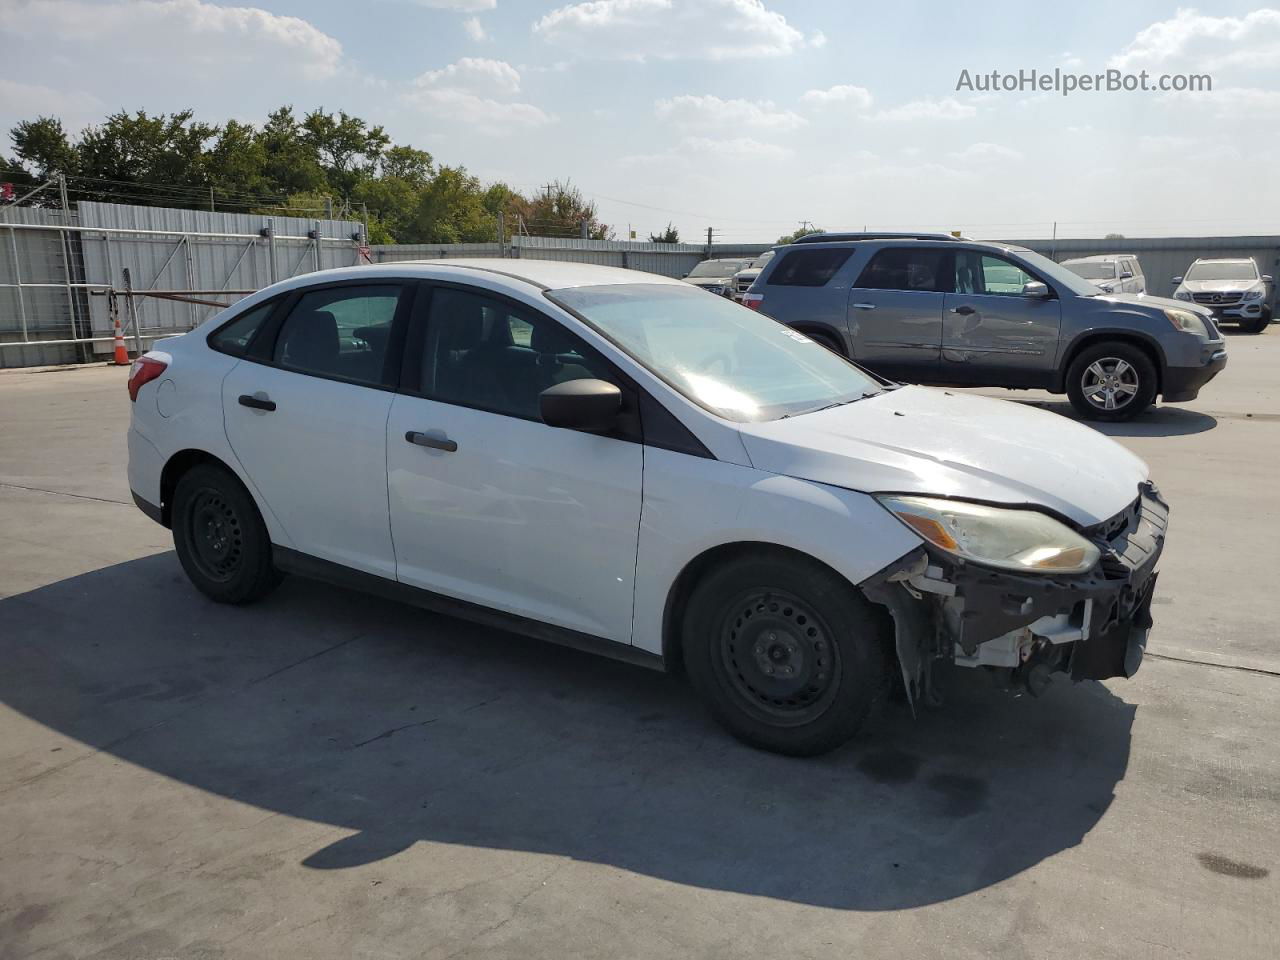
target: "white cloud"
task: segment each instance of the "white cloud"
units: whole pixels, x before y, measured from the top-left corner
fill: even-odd
[[[681,125],[695,127],[721,126],[762,130],[789,131],[805,125],[805,119],[792,111],[778,110],[772,101],[751,101],[743,99],[722,99],[713,95],[682,95],[655,102],[655,112],[658,117]]]
[[[416,87],[451,88],[473,93],[496,94],[514,94],[520,91],[520,73],[513,67],[504,61],[482,58],[465,57],[443,68],[423,73],[415,81]]]
[[[951,153],[950,157],[958,161],[988,163],[1014,161],[1022,160],[1024,155],[1015,149],[999,144],[988,142],[977,142],[960,151]]]
[[[1179,105],[1188,105],[1209,110],[1219,118],[1242,119],[1252,119],[1262,116],[1273,116],[1280,108],[1280,90],[1271,90],[1242,87],[1230,87],[1206,91],[1164,94],[1161,98],[1164,102]]]
[[[1062,67],[1070,70],[1080,67],[1083,63],[1082,58],[1073,54],[1069,51],[1066,51],[1061,54],[1060,62]]]
[[[26,117],[33,118],[39,115],[50,115],[61,119],[69,133],[74,134],[79,127],[96,119],[104,106],[99,98],[89,93],[69,93],[43,85],[26,83],[0,78],[0,101],[10,105]]]
[[[715,139],[706,137],[688,136],[669,149],[656,153],[626,156],[619,162],[629,166],[685,167],[704,163],[709,160],[729,165],[737,163],[753,163],[786,159],[793,154],[789,148],[748,138]]]
[[[958,120],[973,117],[977,112],[977,108],[971,104],[963,103],[951,97],[940,99],[922,99],[908,102],[899,106],[881,111],[873,115],[875,119],[890,121],[942,120]]]
[[[1118,54],[1111,58],[1110,65],[1124,70],[1175,65],[1180,69],[1212,69],[1223,66],[1272,67],[1280,53],[1280,9],[1256,9],[1242,17],[1216,17],[1203,15],[1192,9],[1179,9],[1173,18],[1154,23],[1144,29]]]
[[[463,24],[464,30],[470,39],[477,42],[483,41],[487,39],[487,35],[485,30],[478,17],[473,16],[464,20]]]
[[[825,46],[827,42],[827,36],[821,31],[815,31],[810,36],[808,42],[810,47],[817,48],[821,48]]]
[[[480,58],[463,58],[438,70],[427,71],[415,79],[411,90],[403,97],[407,102],[436,117],[461,123],[478,132],[493,135],[510,134],[552,123],[555,118],[535,105],[501,98],[511,97],[520,91],[520,74],[507,62]]]
[[[804,103],[816,106],[841,106],[850,108],[856,111],[864,111],[870,108],[873,101],[870,91],[863,87],[848,84],[832,86],[826,89],[810,89],[799,98]]]
[[[468,12],[494,9],[497,5],[497,0],[414,0],[417,4],[428,8]]]
[[[695,59],[724,60],[788,55],[806,46],[805,37],[780,14],[767,8],[763,0],[591,0],[566,5],[544,15],[533,24],[533,32],[546,41],[585,56],[641,61],[649,59]],[[819,33],[812,42],[819,47],[826,40]]]

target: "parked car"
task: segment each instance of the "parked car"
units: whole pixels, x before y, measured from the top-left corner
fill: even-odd
[[[1184,276],[1173,278],[1173,282],[1178,285],[1174,293],[1174,299],[1195,303],[1211,310],[1215,320],[1237,322],[1243,331],[1257,333],[1265,332],[1272,318],[1271,296],[1274,279],[1269,275],[1263,275],[1252,258],[1222,259],[1201,259],[1195,260]]]
[[[1035,692],[1058,670],[1077,680],[1133,675],[1143,651],[1168,512],[1140,459],[1093,429],[1021,404],[918,387],[895,388],[782,324],[669,278],[601,266],[521,259],[397,263],[317,272],[272,285],[141,357],[130,372],[129,482],[138,507],[172,530],[177,558],[193,584],[214,601],[241,604],[266,596],[286,573],[300,574],[661,669],[683,668],[726,728],[755,746],[798,755],[820,753],[848,739],[896,677],[913,701],[927,694],[936,661],[997,668]]]
[[[746,266],[734,275],[734,299],[740,301],[765,265],[773,258],[775,251],[770,250],[747,262]]]
[[[867,239],[802,243],[782,248],[755,281],[743,301],[887,378],[919,383],[1040,388],[1067,394],[1081,415],[1096,420],[1124,420],[1139,415],[1161,394],[1166,402],[1187,401],[1224,368],[1227,358],[1224,342],[1206,309],[1177,301],[1129,294],[1104,294],[1097,287],[1049,259],[1024,248],[931,234],[915,239],[866,234]]]
[[[1093,283],[1106,293],[1119,293],[1142,294],[1146,292],[1145,277],[1137,257],[1129,255],[1108,254],[1063,260],[1061,265],[1082,278]]]
[[[734,275],[745,266],[748,261],[740,258],[729,259],[710,259],[700,262],[682,279],[686,282],[719,296],[734,297]]]

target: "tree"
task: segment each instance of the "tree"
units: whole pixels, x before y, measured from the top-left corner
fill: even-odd
[[[79,158],[76,149],[70,144],[60,119],[42,116],[33,121],[21,121],[9,131],[15,155],[23,169],[30,171],[37,179],[46,180],[59,173],[70,175],[78,171]]]
[[[776,244],[783,245],[793,243],[800,238],[812,234],[825,232],[822,228],[810,227],[802,227],[790,234],[784,235],[777,239]]]
[[[343,195],[348,195],[361,180],[371,176],[390,140],[381,126],[367,126],[365,121],[340,111],[336,116],[320,108],[305,115],[300,130],[301,141],[311,148],[330,185]]]
[[[328,192],[329,184],[312,146],[304,141],[300,124],[295,117],[291,106],[284,106],[271,113],[257,137],[264,153],[264,179],[272,185],[274,191],[283,194],[312,191]]]
[[[121,111],[110,115],[100,126],[90,127],[83,132],[76,147],[79,158],[79,176],[87,183],[78,191],[105,200],[180,205],[196,202],[207,188],[205,145],[219,132],[216,126],[194,121],[190,110],[152,116],[140,109],[132,114]]]
[[[230,119],[222,128],[216,139],[206,152],[204,163],[209,185],[215,196],[220,194],[224,205],[241,205],[250,199],[270,194],[274,186],[266,176],[267,155],[265,147],[254,126]]]
[[[550,182],[530,201],[525,220],[531,233],[553,236],[581,236],[584,223],[586,237],[592,239],[612,239],[613,228],[599,222],[595,203],[586,200],[578,189],[567,180]]]
[[[393,178],[420,185],[426,183],[432,175],[433,159],[431,153],[408,146],[396,146],[389,147],[380,157],[380,174],[382,178]]]
[[[1107,233],[1104,239],[1109,241],[1122,240],[1126,239],[1124,235],[1119,233]]]
[[[669,222],[666,228],[661,234],[649,234],[649,241],[655,243],[662,243],[675,244],[680,242],[679,233],[677,229]]]
[[[409,227],[412,239],[408,242],[431,243],[479,242],[496,239],[496,217],[484,207],[481,183],[463,168],[446,166],[438,169],[435,175],[422,192],[415,215]]]

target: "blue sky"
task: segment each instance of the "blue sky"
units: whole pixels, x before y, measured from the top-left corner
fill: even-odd
[[[806,219],[829,228],[957,228],[977,237],[1045,237],[1056,220],[1065,236],[1275,232],[1280,179],[1272,174],[1280,126],[1280,11],[1252,2],[1179,7],[1169,3],[854,3],[842,0],[602,0],[582,4],[531,0],[366,0],[362,3],[289,0],[93,0],[0,0],[0,123],[53,112],[75,129],[113,109],[173,110],[191,106],[202,118],[259,120],[276,104],[341,108],[385,125],[394,138],[431,151],[437,159],[528,190],[551,178],[570,178],[598,202],[602,216],[623,236],[629,226],[642,236],[672,220],[689,240],[713,227],[724,240],[770,240]],[[1164,74],[1209,73],[1214,89],[1198,93],[979,93],[955,90],[961,70],[1100,72],[1108,68]]]

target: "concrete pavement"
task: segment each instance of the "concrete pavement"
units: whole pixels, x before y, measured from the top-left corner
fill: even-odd
[[[1194,402],[1106,430],[1147,459],[1174,509],[1148,661],[1134,681],[1054,686],[1042,700],[1004,696],[971,671],[951,677],[946,705],[917,719],[890,707],[853,746],[817,761],[790,760],[745,749],[713,726],[681,681],[294,578],[261,605],[242,609],[209,604],[185,582],[165,532],[134,509],[123,477],[124,371],[104,367],[0,376],[0,958],[216,958],[675,957],[1274,957],[1280,936],[1280,683],[1271,577],[1279,562],[1272,477],[1280,465],[1280,329],[1260,337],[1232,336],[1230,368]]]

